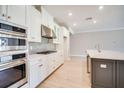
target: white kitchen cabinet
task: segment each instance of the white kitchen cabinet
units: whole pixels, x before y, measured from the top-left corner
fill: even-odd
[[[35,42],[41,42],[41,13],[32,6],[28,6],[27,9],[27,19],[28,33],[28,41]]]
[[[56,23],[54,23],[54,29],[53,30],[56,36],[56,37],[57,38],[53,39],[53,43],[58,44],[60,43],[60,33],[61,29],[59,25]]]
[[[0,5],[0,19],[8,21],[19,25],[25,26],[26,24],[26,6],[24,5]]]
[[[12,22],[13,23],[14,23],[25,26],[26,22],[26,6],[24,5],[8,5],[7,10],[7,17],[8,21]]]
[[[47,74],[48,65],[45,57],[43,57],[40,55],[36,56],[33,58],[29,58],[32,60],[29,60],[29,70],[30,72],[29,77],[30,87],[35,87],[39,85],[48,75]]]
[[[54,71],[62,64],[62,61],[61,63],[59,59],[61,56],[57,53],[51,53],[53,54],[44,55],[30,56],[29,59],[29,73],[30,71],[29,77],[29,81],[30,87],[36,87],[38,85],[46,78]]]
[[[42,8],[41,17],[42,25],[49,27],[51,29],[53,29],[53,23],[54,25],[53,16],[51,16],[42,6],[41,10]]]
[[[42,7],[41,17],[42,25],[47,26],[47,11],[43,8]]]
[[[48,12],[47,14],[47,20],[48,24],[47,22],[49,29],[50,27],[53,31],[54,27],[54,23],[53,16],[51,16]]]
[[[5,20],[6,20],[7,10],[7,6],[5,5],[0,5],[0,19]]]
[[[39,81],[39,63],[35,61],[35,64],[30,64],[30,75],[29,73],[30,77],[29,80],[30,84],[29,82],[31,88],[33,88],[37,86],[40,82]]]
[[[64,60],[69,60],[70,58],[70,53],[69,55],[70,51],[70,34],[69,30],[68,30],[64,27],[62,27],[63,37],[63,46],[62,44],[63,48]]]
[[[63,32],[63,36],[65,37],[69,37],[68,36],[69,31],[64,27],[61,28]]]
[[[39,82],[41,82],[46,78],[46,74],[47,64],[44,60],[40,59],[39,61],[38,70],[39,74],[38,78]]]

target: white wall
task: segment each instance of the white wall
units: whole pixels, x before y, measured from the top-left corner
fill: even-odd
[[[85,55],[85,50],[90,49],[95,49],[96,44],[100,43],[99,44],[101,45],[102,49],[107,50],[123,51],[124,53],[124,30],[120,30],[122,31],[107,31],[95,32],[91,32],[83,33],[75,34],[71,35],[70,40],[70,51],[71,55]]]

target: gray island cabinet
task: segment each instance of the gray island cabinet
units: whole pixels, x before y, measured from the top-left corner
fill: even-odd
[[[90,66],[87,67],[90,67],[90,71],[88,72],[91,72],[91,87],[96,88],[124,88],[124,54],[119,52],[108,51],[104,51],[100,53],[95,50],[88,50],[87,53],[88,57],[90,60]],[[110,55],[112,56],[109,56]]]

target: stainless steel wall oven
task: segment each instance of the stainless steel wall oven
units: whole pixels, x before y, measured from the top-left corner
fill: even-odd
[[[5,21],[4,23],[1,19],[0,21],[0,88],[13,87],[15,88],[20,87],[26,83],[27,81],[27,51],[26,52],[27,48],[27,39],[26,28],[19,25],[13,24]]]
[[[22,54],[16,54],[5,56],[0,57],[0,88],[13,87],[19,87],[26,83],[27,81],[27,79],[26,72],[27,74],[26,69],[26,62],[27,64],[26,54],[24,53],[20,53]]]

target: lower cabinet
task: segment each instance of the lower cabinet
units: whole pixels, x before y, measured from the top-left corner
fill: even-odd
[[[92,63],[91,68],[92,70],[91,71],[92,87],[101,88],[117,88],[115,87],[122,88],[120,87],[124,88],[124,73],[123,75],[124,69],[124,61],[111,60],[103,59],[91,59],[91,65]]]
[[[41,60],[36,61],[32,64],[30,66],[30,87],[35,87],[43,81],[46,77],[46,69],[45,62],[40,59]],[[35,63],[35,64],[34,65],[34,63]]]
[[[29,83],[31,88],[36,87],[39,83],[39,78],[38,80],[39,74],[39,66],[38,62],[35,62],[35,64],[30,64],[30,76],[29,81],[30,79]]]
[[[117,87],[120,88],[124,88],[124,61],[117,61]]]
[[[35,58],[33,58],[30,62],[29,66],[30,70],[29,68],[30,74],[29,73],[30,77],[29,75],[29,81],[30,87],[34,88],[35,87],[36,87],[46,78],[54,71],[56,70],[54,69],[56,69],[63,63],[59,63],[58,58],[57,60],[58,55],[57,57],[58,54],[54,53],[56,54],[53,54],[47,55],[43,57],[41,56],[42,57],[39,56]],[[33,60],[34,59],[36,60]]]

